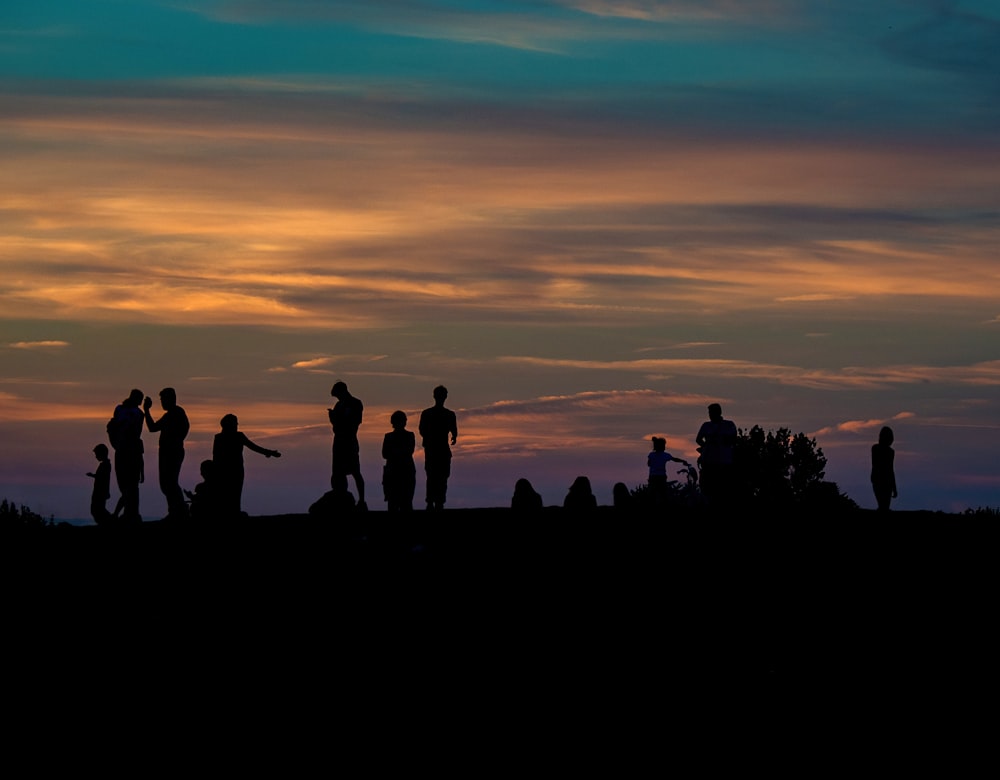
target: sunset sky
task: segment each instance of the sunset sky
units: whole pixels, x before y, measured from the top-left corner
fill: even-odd
[[[740,427],[788,428],[814,437],[828,459],[827,477],[865,508],[875,507],[868,479],[870,449],[882,424],[894,427],[899,510],[1000,507],[1000,7],[995,1],[659,0],[6,0],[0,17],[0,495],[57,518],[88,517],[93,453],[113,408],[135,386],[152,396],[172,385],[193,423],[181,482],[191,489],[224,413],[234,412],[250,439],[283,453],[277,461],[248,452],[244,508],[253,515],[305,511],[329,484],[331,385],[342,379],[367,407],[360,443],[370,507],[382,510],[380,444],[394,409],[407,411],[412,431],[436,384],[445,384],[460,425],[447,506],[507,506],[517,477],[527,476],[549,504],[560,504],[576,475],[589,475],[600,503],[611,503],[611,485],[644,483],[651,435],[666,436],[668,452],[694,460],[694,437],[712,400]],[[149,433],[140,511],[149,520],[166,514],[156,478],[156,436]],[[417,507],[423,506],[422,461],[418,455]]]

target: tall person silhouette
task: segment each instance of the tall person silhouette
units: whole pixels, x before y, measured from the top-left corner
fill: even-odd
[[[456,414],[444,406],[448,391],[442,384],[433,389],[434,405],[424,410],[421,414],[419,422],[419,431],[424,451],[424,464],[426,476],[426,504],[428,510],[442,510],[446,501],[447,486],[450,475],[452,454],[449,444],[454,445],[457,441],[457,421]]]
[[[185,411],[177,402],[176,391],[171,387],[166,387],[159,392],[160,403],[165,412],[158,420],[154,420],[150,412],[153,400],[148,396],[144,399],[143,408],[146,425],[150,432],[159,432],[158,471],[160,488],[167,501],[168,512],[166,519],[176,520],[185,518],[188,514],[183,492],[179,482],[181,467],[185,456],[184,441],[190,429],[189,421]]]
[[[127,524],[142,522],[142,518],[139,512],[139,484],[144,480],[142,431],[144,418],[143,412],[140,408],[144,398],[143,392],[138,389],[132,389],[128,397],[116,406],[112,417],[107,427],[110,442],[115,452],[114,467],[116,478],[121,496],[120,503],[122,520]]]
[[[338,399],[333,408],[327,410],[333,432],[331,486],[334,491],[347,491],[347,476],[352,476],[358,493],[357,506],[358,510],[366,510],[365,493],[365,484],[361,473],[358,431],[363,419],[363,403],[349,392],[346,383],[339,381],[332,386],[331,395]]]
[[[736,425],[731,420],[723,419],[721,404],[713,403],[706,408],[710,419],[702,424],[696,437],[699,455],[698,463],[703,496],[711,504],[719,506],[730,502],[733,483],[734,453],[738,432]]]
[[[880,431],[878,441],[871,449],[871,481],[876,499],[878,511],[885,512],[890,510],[891,500],[898,497],[894,468],[894,451],[892,447],[894,436],[892,429],[885,425]]]

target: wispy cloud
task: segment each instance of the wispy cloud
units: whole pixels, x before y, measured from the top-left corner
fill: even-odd
[[[46,350],[63,349],[70,346],[70,342],[59,340],[41,340],[39,341],[21,341],[8,343],[7,346],[14,349],[31,350]]]
[[[911,419],[916,417],[916,413],[903,411],[887,419],[883,418],[864,420],[850,420],[822,428],[808,435],[817,437],[841,432],[855,434],[869,431],[883,426],[892,421]]]

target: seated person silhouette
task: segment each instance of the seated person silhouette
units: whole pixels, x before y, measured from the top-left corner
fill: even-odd
[[[202,479],[195,487],[193,491],[184,491],[190,502],[190,517],[194,519],[211,521],[219,516],[222,510],[220,488],[216,474],[214,460],[203,460],[200,465],[200,472]]]
[[[543,508],[543,501],[541,496],[533,487],[529,480],[525,478],[519,478],[515,483],[514,491],[511,501],[511,510],[522,511],[539,510]]]
[[[588,510],[597,508],[597,501],[592,491],[591,484],[588,477],[584,476],[578,476],[571,485],[564,500],[563,508],[578,511]]]

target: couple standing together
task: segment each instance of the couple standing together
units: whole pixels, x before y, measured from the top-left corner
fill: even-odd
[[[455,413],[444,405],[448,392],[443,385],[433,390],[434,405],[421,412],[419,427],[425,459],[426,485],[426,503],[429,510],[444,509],[452,455],[450,445],[457,443],[457,419]],[[362,510],[367,509],[364,480],[361,473],[358,434],[363,415],[363,402],[351,394],[342,380],[332,386],[331,394],[338,402],[327,411],[333,431],[331,488],[338,492],[347,492],[347,476],[353,477],[358,494],[357,507]],[[386,435],[382,453],[386,460],[386,477],[393,481],[384,485],[390,508],[411,508],[415,474],[412,462],[415,440],[414,433],[405,430],[405,414],[398,411],[392,415],[393,432]]]
[[[184,441],[190,429],[188,418],[184,409],[178,405],[175,389],[168,387],[160,391],[159,395],[163,413],[157,420],[151,414],[152,399],[134,388],[128,397],[117,405],[107,427],[110,442],[115,452],[114,469],[121,497],[114,513],[116,519],[120,517],[127,523],[141,522],[139,511],[139,484],[144,481],[144,449],[141,436],[144,423],[150,432],[159,432],[158,465],[159,484],[168,504],[168,517],[179,518],[187,515],[187,507],[179,481],[180,473],[184,458]],[[107,497],[107,491],[102,484],[101,495],[102,503]],[[91,506],[95,513],[104,506]]]

